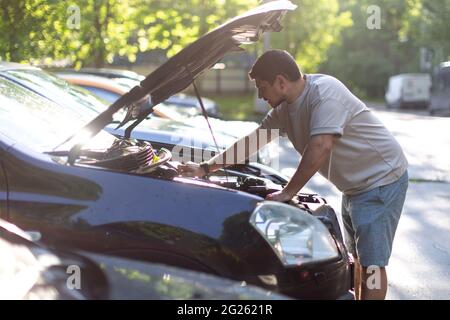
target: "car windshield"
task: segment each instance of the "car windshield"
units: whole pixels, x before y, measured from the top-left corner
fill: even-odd
[[[46,97],[56,102],[60,101],[64,101],[64,105],[75,110],[74,111],[82,113],[89,113],[91,117],[94,117],[107,109],[107,102],[91,94],[84,89],[71,85],[64,80],[41,70],[37,69],[19,69],[15,70],[9,70],[5,73],[29,88],[39,93],[44,93]]]
[[[72,133],[80,131],[85,125],[99,114],[93,112],[91,113],[80,110],[73,107],[63,107],[17,84],[0,77],[0,133],[17,142],[25,145],[39,152],[45,152],[54,150],[65,138],[69,137]],[[96,147],[104,147],[112,144],[114,137],[102,131],[90,145]],[[58,150],[67,150],[76,143],[87,133],[80,132],[77,136],[58,148]]]
[[[4,72],[4,74],[13,80],[18,82],[28,88],[65,107],[70,108],[75,112],[89,115],[89,117],[94,118],[107,109],[109,102],[83,88],[71,84],[60,78],[39,69],[16,69]],[[120,123],[125,116],[126,110],[122,110],[113,115],[113,123]]]
[[[23,85],[63,106],[71,109],[75,112],[85,114],[89,114],[89,117],[94,118],[102,111],[104,111],[109,103],[103,99],[83,88],[70,84],[63,79],[39,69],[17,69],[4,72],[7,76]],[[184,122],[187,116],[193,116],[198,111],[194,108],[179,108],[175,106],[163,104],[159,104],[155,109],[154,116],[170,119],[179,122]],[[113,115],[113,123],[119,123],[125,118],[127,111],[122,109]],[[119,84],[127,91],[139,82],[133,80],[125,79],[129,81]],[[184,116],[178,111],[186,112]],[[65,139],[71,135],[69,134],[64,137]]]

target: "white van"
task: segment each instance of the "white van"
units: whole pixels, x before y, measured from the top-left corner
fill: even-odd
[[[386,103],[388,108],[416,107],[427,108],[430,100],[430,91],[432,83],[431,76],[425,73],[423,74],[402,74],[394,76],[390,78],[387,90],[385,96]]]

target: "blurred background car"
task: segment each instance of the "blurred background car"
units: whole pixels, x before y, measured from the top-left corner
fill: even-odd
[[[139,81],[126,79],[113,80],[88,74],[72,74],[66,73],[58,74],[58,76],[72,84],[80,86],[106,100],[111,104],[117,100],[121,96],[129,91],[135,86],[139,85]],[[208,129],[207,125],[200,109],[187,103],[181,107],[176,103],[171,103],[171,98],[159,104],[155,108],[155,116],[182,122],[195,127]],[[232,121],[222,120],[215,118],[209,118],[213,131],[234,136],[236,139],[242,137],[256,129],[259,125],[255,122],[249,121]],[[175,99],[178,101],[183,101],[197,100],[196,98],[183,95],[178,95]],[[209,114],[208,110],[205,105],[205,108]]]
[[[394,76],[389,79],[387,90],[385,96],[386,104],[388,108],[427,108],[429,104],[430,100],[431,79],[430,74],[402,74]]]
[[[176,299],[195,300],[211,299],[236,300],[271,300],[290,299],[289,297],[243,283],[165,265],[148,263],[86,252],[46,246],[38,241],[33,241],[32,237],[14,225],[0,219],[0,300],[20,299],[29,300],[52,300],[133,299],[160,300]],[[38,236],[35,232],[34,237]]]
[[[450,61],[448,62],[441,63],[433,78],[433,85],[431,93],[431,102],[429,108],[429,113],[432,115],[450,116]]]
[[[146,78],[142,75],[140,75],[135,72],[127,70],[104,68],[83,68],[78,70],[72,69],[50,69],[50,71],[72,83],[85,87],[111,103],[115,101],[113,99],[118,97],[112,94],[113,92],[120,93],[115,89],[107,90],[107,88],[103,88],[101,83],[93,84],[89,82],[88,77],[74,78],[72,77],[80,74],[91,75],[104,78],[111,79],[117,83],[121,84],[129,89],[135,86],[139,82]],[[163,102],[177,108],[180,113],[186,113],[193,115],[198,115],[202,113],[202,110],[197,98],[183,93],[180,93],[173,95]],[[220,109],[217,103],[210,99],[202,97],[202,101],[208,116],[219,118],[221,117]]]

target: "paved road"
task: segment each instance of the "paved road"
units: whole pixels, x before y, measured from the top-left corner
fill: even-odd
[[[450,299],[450,118],[429,117],[425,111],[387,111],[383,106],[371,106],[374,112],[396,137],[403,148],[410,164],[410,184],[404,209],[399,225],[394,243],[393,252],[388,269],[388,276],[390,282],[387,299]],[[317,193],[326,197],[329,203],[340,213],[340,195],[339,191],[318,174],[307,185],[303,191],[307,191]],[[280,142],[280,168],[283,173],[290,176],[294,173],[299,161],[299,156],[288,140],[283,138]]]

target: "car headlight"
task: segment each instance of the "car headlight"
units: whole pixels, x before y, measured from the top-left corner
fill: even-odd
[[[250,223],[263,237],[271,246],[284,265],[289,266],[296,266],[307,263],[316,262],[337,258],[339,254],[335,243],[327,228],[318,219],[299,209],[283,203],[266,201],[258,205],[251,216]]]

